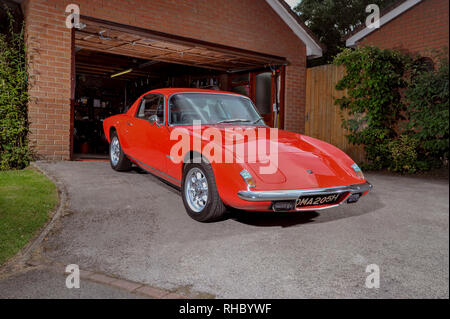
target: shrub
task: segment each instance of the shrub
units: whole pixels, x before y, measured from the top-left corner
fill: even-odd
[[[397,139],[390,141],[388,145],[389,153],[391,160],[390,164],[388,168],[393,171],[398,172],[404,172],[413,173],[417,171],[420,166],[418,161],[418,157],[416,149],[418,143],[417,139],[407,135],[402,135]]]
[[[21,169],[28,165],[31,158],[27,139],[28,129],[27,116],[28,86],[26,68],[23,26],[19,32],[13,31],[14,19],[5,5],[9,21],[9,26],[6,33],[0,35],[0,170],[13,169]]]
[[[404,75],[410,61],[408,57],[392,50],[382,50],[376,47],[359,47],[355,49],[344,49],[334,60],[335,65],[344,65],[346,69],[346,75],[335,85],[338,90],[347,90],[347,95],[335,101],[340,108],[347,111],[350,116],[348,120],[343,120],[343,126],[349,130],[348,141],[354,144],[363,144],[368,163],[364,166],[374,169],[381,169],[389,166],[391,157],[389,143],[398,136],[397,125],[405,110],[405,106],[402,102],[400,90],[406,86]]]
[[[448,59],[444,59],[440,61],[438,69],[434,71],[413,70],[409,86],[405,93],[405,96],[408,103],[407,114],[409,120],[407,128],[417,141],[417,146],[420,160],[426,163],[426,167],[432,167],[441,166],[444,162],[448,161],[449,151],[449,70]]]

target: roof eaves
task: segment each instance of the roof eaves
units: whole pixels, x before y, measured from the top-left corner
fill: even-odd
[[[299,39],[306,45],[307,53],[308,58],[314,58],[321,57],[323,54],[324,47],[317,38],[312,32],[304,23],[296,13],[292,11],[288,4],[283,0],[265,0],[280,17],[290,28]]]
[[[392,20],[399,16],[419,3],[424,0],[402,0],[387,8],[384,13],[381,14],[380,21],[380,28]],[[346,47],[352,47],[356,46],[358,41],[362,39],[379,28],[369,28],[364,24],[356,29],[346,37]]]

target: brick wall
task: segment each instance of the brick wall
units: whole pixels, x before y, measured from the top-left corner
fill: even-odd
[[[425,0],[384,25],[361,40],[360,45],[375,45],[384,49],[398,49],[404,52],[415,54],[419,53],[425,56],[430,54],[431,50],[444,48],[449,46],[449,4],[448,0]]]
[[[51,159],[69,159],[70,153],[70,101],[71,83],[70,79],[71,73],[71,30],[65,28],[61,21],[59,9],[53,8],[47,8],[32,1],[28,1],[23,4],[25,17],[28,64],[30,83],[30,101],[28,107],[28,116],[30,124],[30,143],[39,156]]]
[[[30,62],[29,71],[33,81],[30,91],[31,101],[29,107],[30,139],[38,155],[50,159],[70,159],[70,146],[71,46],[71,31],[65,28],[65,6],[70,3],[78,4],[83,15],[197,39],[269,54],[286,57],[291,64],[286,69],[285,128],[293,131],[304,132],[306,57],[306,50],[305,46],[265,1],[255,0],[102,0],[27,0],[22,3],[26,19],[26,35]]]

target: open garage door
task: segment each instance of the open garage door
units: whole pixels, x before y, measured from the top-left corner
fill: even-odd
[[[234,72],[266,67],[273,65],[287,65],[286,59],[279,57],[226,46],[154,31],[97,19],[89,17],[81,16],[82,28],[75,31],[75,46],[95,51],[107,52],[149,60],[153,60],[194,66],[230,72]]]
[[[140,95],[152,89],[168,87],[180,87],[203,88],[237,92],[249,96],[255,103],[260,113],[268,125],[282,127],[283,112],[284,70],[287,61],[283,58],[166,34],[82,16],[81,21],[84,26],[74,32],[75,74],[75,88],[73,98],[73,134],[72,149],[75,159],[98,159],[106,156],[108,147],[102,128],[103,119],[112,115],[124,112]],[[281,113],[274,107],[280,105]]]

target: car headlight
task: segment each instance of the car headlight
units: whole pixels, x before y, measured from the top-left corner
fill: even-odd
[[[245,169],[243,169],[240,173],[241,176],[244,180],[249,188],[253,188],[256,187],[256,183],[255,181],[249,172]]]
[[[365,179],[364,175],[362,171],[359,166],[356,163],[351,166],[354,171],[359,178],[361,179]]]

